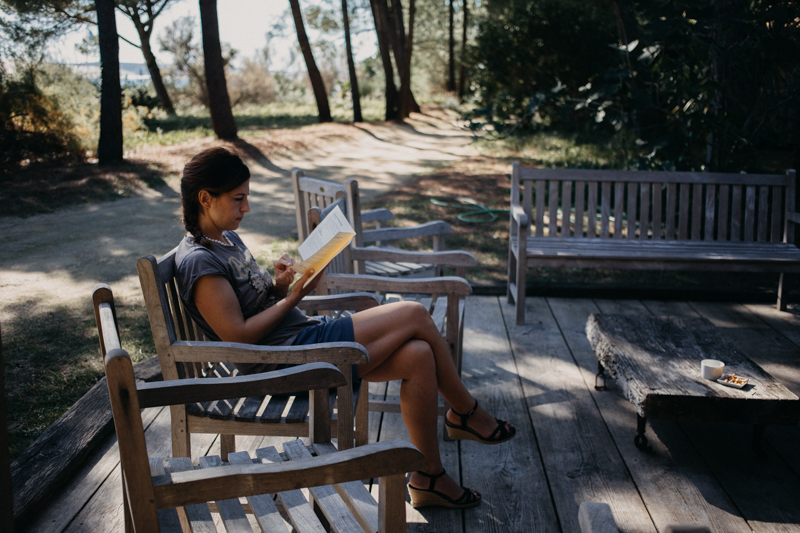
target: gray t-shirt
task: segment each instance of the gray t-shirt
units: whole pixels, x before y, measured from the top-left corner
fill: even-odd
[[[236,233],[230,230],[223,233],[234,246],[227,246],[215,243],[212,250],[195,243],[192,235],[187,235],[181,242],[175,255],[176,267],[180,296],[188,313],[210,340],[220,340],[202,316],[194,303],[194,289],[198,280],[204,275],[221,275],[229,281],[237,297],[245,319],[249,318],[277,303],[280,298],[272,294],[273,282],[268,272],[258,264]],[[257,343],[263,345],[290,345],[295,336],[304,328],[319,324],[317,320],[308,317],[299,309],[293,308],[275,329]],[[237,368],[246,373],[253,371],[255,365],[236,364]]]

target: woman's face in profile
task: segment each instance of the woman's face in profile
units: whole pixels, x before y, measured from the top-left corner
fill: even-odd
[[[250,180],[248,179],[238,187],[217,197],[210,197],[210,202],[206,208],[205,203],[206,214],[220,231],[233,230],[237,230],[245,214],[250,211],[248,197],[250,192],[249,187]]]

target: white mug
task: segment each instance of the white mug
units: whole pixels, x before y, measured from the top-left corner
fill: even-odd
[[[705,359],[701,361],[701,374],[703,378],[711,380],[715,380],[720,378],[722,376],[725,364],[720,361],[712,359]]]

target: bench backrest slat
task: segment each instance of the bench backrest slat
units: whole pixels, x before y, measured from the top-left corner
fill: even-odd
[[[610,234],[609,223],[610,225],[611,211],[611,182],[605,182],[602,184],[601,203],[601,225],[600,236],[603,238],[609,238]]]
[[[598,181],[590,181],[588,184],[587,207],[587,236],[593,238],[597,236],[597,203],[598,205],[597,197]]]
[[[783,205],[783,189],[779,187],[772,187],[772,214],[771,237],[771,242],[780,242],[782,237],[781,232],[781,225],[782,211],[778,206]]]
[[[766,242],[768,233],[769,207],[769,196],[770,188],[767,186],[761,186],[759,189],[759,204],[757,220],[757,242]]]
[[[586,185],[586,181],[575,181],[575,230],[573,235],[577,237],[583,237],[584,233],[585,197]]]
[[[551,181],[549,185],[549,198],[548,207],[549,217],[548,230],[550,235],[558,235],[558,224],[559,218],[558,213],[559,201],[558,203],[559,195],[559,181]]]
[[[538,236],[600,238],[725,241],[742,242],[781,242],[786,232],[785,215],[790,203],[788,188],[793,186],[793,177],[769,175],[718,174],[659,172],[637,172],[519,168],[515,173],[516,198],[530,205],[531,235]]]
[[[715,184],[710,184],[706,186],[705,205],[705,210],[704,232],[703,239],[710,241],[714,240],[714,232],[716,209],[717,187]]]
[[[636,197],[637,185],[636,183],[628,183],[627,188],[627,238],[632,240],[635,236],[636,230],[636,217],[637,201]]]
[[[572,228],[571,210],[572,202],[572,180],[564,180],[562,188],[562,209],[564,220],[562,223],[562,237],[570,237],[573,235]]]

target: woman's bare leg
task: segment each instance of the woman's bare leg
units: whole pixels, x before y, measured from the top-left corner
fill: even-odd
[[[442,471],[438,445],[437,424],[437,389],[457,412],[467,413],[474,407],[475,400],[462,383],[453,362],[447,345],[424,307],[411,301],[377,307],[353,315],[355,341],[366,347],[370,355],[370,363],[359,366],[359,374],[364,380],[378,382],[401,379],[401,411],[412,441],[429,461],[427,473],[434,474]],[[470,427],[487,436],[493,432],[497,421],[481,407],[469,421]],[[448,476],[437,480],[436,489],[456,498],[462,495],[462,489]],[[412,473],[411,484],[419,488],[428,488],[429,482],[422,476]],[[459,417],[448,413],[451,422],[458,423]]]

